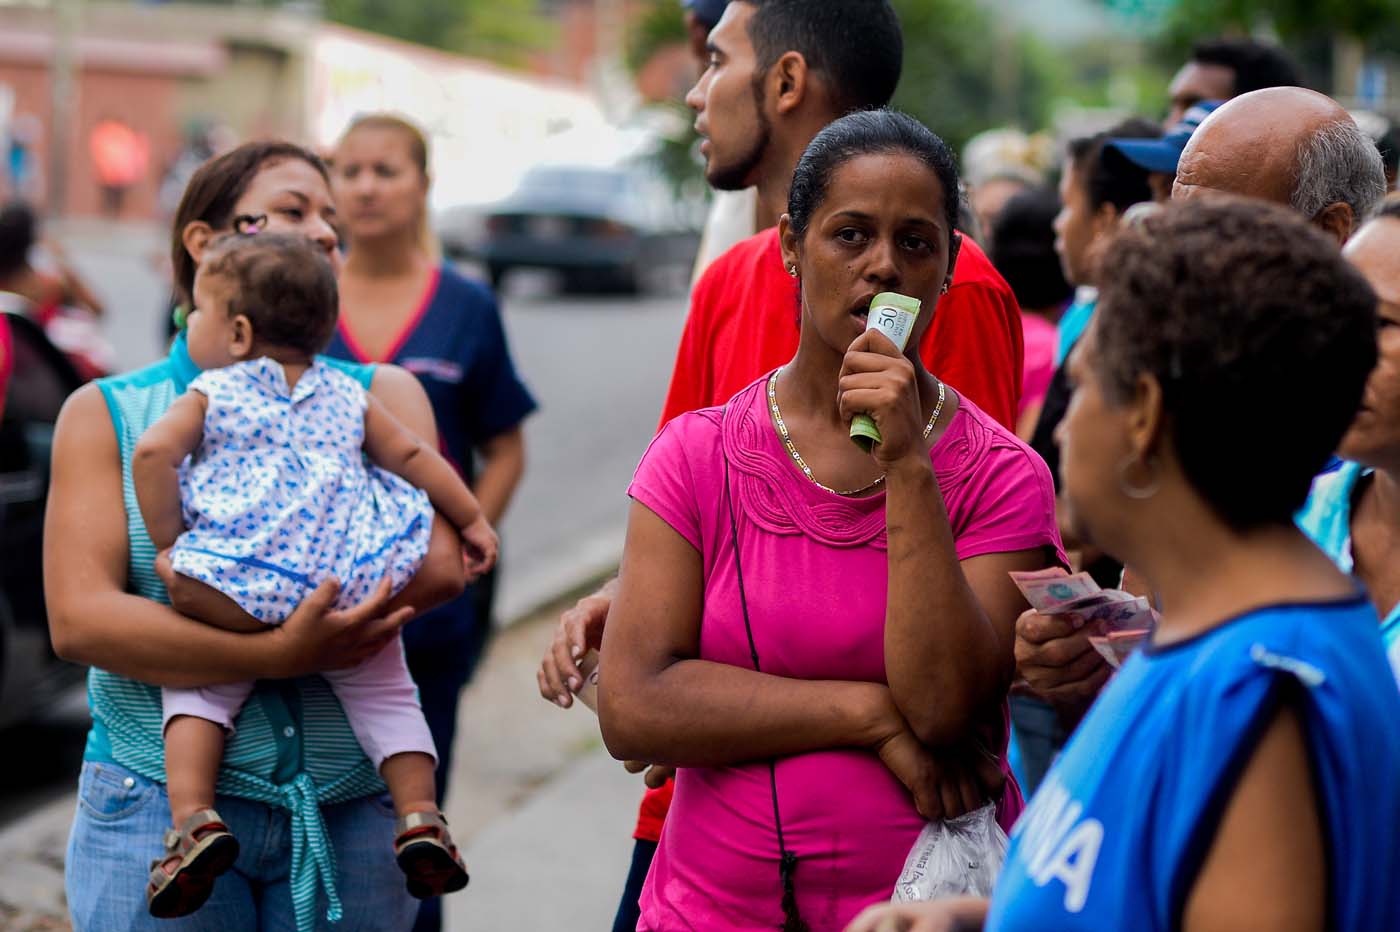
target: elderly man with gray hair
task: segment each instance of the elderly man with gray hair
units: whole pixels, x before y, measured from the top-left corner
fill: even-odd
[[[1276,87],[1255,91],[1230,100],[1208,117],[1193,135],[1179,161],[1172,199],[1224,194],[1260,198],[1291,207],[1343,244],[1384,198],[1386,187],[1383,165],[1376,146],[1341,105],[1320,93],[1297,87]]]

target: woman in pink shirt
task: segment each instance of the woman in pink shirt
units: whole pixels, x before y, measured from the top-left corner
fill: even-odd
[[[634,499],[620,585],[604,639],[599,705],[604,737],[615,757],[679,765],[674,802],[641,901],[641,929],[840,929],[865,906],[888,897],[924,820],[956,815],[995,798],[1004,827],[1022,807],[1019,791],[1005,776],[1005,697],[1013,674],[1012,624],[1026,606],[1007,574],[1062,563],[1049,471],[1030,449],[922,367],[916,349],[950,277],[956,250],[956,168],[945,144],[916,121],[891,112],[844,116],[816,137],[798,165],[781,231],[784,261],[802,285],[801,338],[793,361],[737,394],[727,406],[677,417],[652,443],[629,491]],[[872,296],[890,290],[924,302],[906,355],[864,323]],[[868,455],[849,440],[850,421],[862,411],[874,417],[884,439]]]

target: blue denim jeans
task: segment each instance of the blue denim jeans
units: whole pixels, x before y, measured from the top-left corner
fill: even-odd
[[[1063,748],[1069,736],[1069,731],[1062,724],[1054,708],[1040,699],[1026,695],[1014,695],[1009,698],[1013,737],[1020,749],[1021,772],[1017,775],[1027,801],[1033,796],[1058,754]]]
[[[152,861],[162,855],[162,837],[171,820],[166,788],[113,763],[84,763],[79,783],[77,810],[66,857],[66,892],[75,932],[295,932],[295,920],[289,883],[291,848],[288,814],[273,807],[220,795],[215,806],[241,844],[240,855],[232,870],[220,877],[208,902],[193,915],[177,920],[156,919],[147,912],[145,891]],[[410,929],[419,903],[408,894],[393,855],[394,812],[387,795],[323,807],[322,812],[338,866],[337,886],[343,905],[343,920],[318,924],[328,932],[395,932]],[[324,917],[324,897],[317,914]]]

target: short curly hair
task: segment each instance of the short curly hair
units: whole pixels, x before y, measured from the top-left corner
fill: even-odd
[[[210,245],[200,262],[199,273],[227,278],[234,285],[228,308],[229,317],[244,315],[251,321],[256,344],[283,347],[312,356],[323,350],[332,338],[338,317],[339,299],[335,274],[329,260],[318,246],[302,235],[268,233],[236,234],[221,236]]]
[[[1342,258],[1334,242],[1289,210],[1260,201],[1231,200],[1174,204],[1137,227],[1124,227],[1107,249],[1103,268],[1115,270],[1101,285],[1095,325],[1097,348],[1092,364],[1111,403],[1129,398],[1139,377],[1149,375],[1161,383],[1168,434],[1188,481],[1226,523],[1238,531],[1288,522],[1307,497],[1311,481],[1324,466],[1357,412],[1366,380],[1377,360],[1376,296],[1361,274]]]

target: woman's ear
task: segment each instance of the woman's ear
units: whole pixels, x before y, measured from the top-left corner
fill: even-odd
[[[957,262],[963,242],[963,235],[954,229],[949,239],[949,254],[947,271],[942,290],[946,293],[953,283]]]
[[[205,221],[190,221],[183,229],[181,236],[184,247],[191,257],[196,265],[202,260],[202,256],[209,243],[213,238],[214,232],[211,226]]]
[[[778,225],[782,258],[785,270],[795,277],[800,269],[800,240],[793,228],[788,214],[784,213],[780,218]]]
[[[1112,203],[1104,203],[1098,207],[1094,213],[1092,225],[1094,234],[1095,244],[1102,248],[1105,240],[1116,231],[1123,214]]]
[[[252,351],[254,340],[254,330],[250,319],[245,315],[239,314],[232,319],[230,338],[230,354],[237,359],[246,358]]]
[[[1145,460],[1159,451],[1163,441],[1164,419],[1162,386],[1155,376],[1148,374],[1140,374],[1136,381],[1131,402],[1126,433],[1130,448],[1135,457]]]

